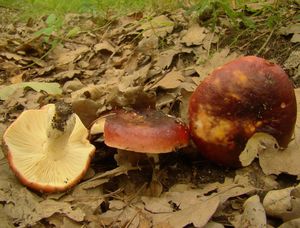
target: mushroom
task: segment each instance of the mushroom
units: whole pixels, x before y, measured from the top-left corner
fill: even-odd
[[[46,105],[39,110],[29,110],[23,111],[20,115],[8,128],[4,134],[3,139],[7,155],[8,162],[11,168],[20,181],[29,188],[42,192],[55,192],[67,190],[79,182],[88,169],[92,157],[95,151],[95,147],[88,141],[88,131],[84,126],[78,116],[71,111],[71,107],[61,102]]]
[[[267,133],[275,137],[281,147],[286,147],[290,141],[293,133],[296,119],[296,101],[293,86],[288,77],[281,67],[262,58],[251,56],[241,57],[217,69],[209,76],[202,81],[190,98],[189,106],[190,130],[192,138],[202,154],[207,158],[219,164],[230,166],[240,166],[239,155],[243,150],[249,138],[257,132],[262,132]]]
[[[162,153],[168,153],[188,145],[189,141],[189,134],[187,128],[184,123],[183,123],[176,118],[169,115],[167,115],[160,111],[152,109],[128,110],[120,109],[104,116],[104,118],[99,118],[90,130],[94,133],[99,132],[104,132],[104,143],[110,147],[117,148],[119,153],[123,153],[126,151],[134,152],[140,154],[145,154],[154,160],[154,166],[152,180],[156,178],[156,173],[159,168],[159,159],[158,155]]]
[[[171,116],[165,114],[160,111],[150,109],[146,109],[137,111],[127,111],[123,109],[115,112],[115,114],[107,116],[104,126],[104,143],[108,146],[125,150],[133,151],[139,153],[155,154],[164,153],[168,153],[187,145],[189,141],[189,137],[187,129],[184,124],[177,119]]]

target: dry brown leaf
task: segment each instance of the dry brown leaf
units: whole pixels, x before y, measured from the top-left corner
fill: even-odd
[[[156,226],[162,223],[170,225],[170,227],[177,228],[181,228],[187,225],[192,224],[197,227],[202,227],[207,224],[207,223],[218,208],[220,202],[218,198],[217,197],[213,197],[202,202],[191,204],[186,208],[175,212],[159,214],[154,214],[153,217],[153,222],[154,226]]]
[[[15,228],[15,227],[11,219],[5,212],[3,208],[3,205],[0,205],[0,214],[1,228]]]
[[[25,73],[25,71],[23,71],[23,72],[17,75],[15,75],[11,77],[10,77],[9,81],[13,84],[19,83],[23,82],[23,77]]]
[[[279,183],[276,180],[276,176],[274,175],[265,175],[258,164],[256,163],[257,162],[253,163],[249,166],[248,167],[236,170],[236,175],[234,178],[234,183],[242,185],[246,187],[252,187],[259,190],[264,191],[268,191],[276,189],[279,187]]]
[[[79,59],[81,55],[82,55],[88,51],[89,51],[89,47],[85,46],[78,46],[76,49],[71,51],[67,49],[63,49],[63,51],[57,52],[56,55],[55,60],[58,65],[64,65],[75,61]]]
[[[72,220],[67,217],[63,216],[59,214],[54,214],[54,215],[47,219],[49,223],[50,224],[57,228],[81,228],[83,225]]]
[[[300,227],[300,218],[295,218],[297,219],[293,219],[284,223],[277,227],[280,228],[293,228]]]
[[[143,31],[142,33],[144,37],[149,37],[154,35],[158,37],[165,37],[167,34],[172,32],[174,27],[175,23],[168,18],[168,17],[164,15],[160,15],[145,23],[141,25],[138,29]]]
[[[183,36],[181,39],[181,42],[187,45],[187,46],[198,45],[202,44],[202,42],[204,39],[206,35],[206,30],[205,28],[200,26],[198,23],[195,23],[191,25],[191,26]]]
[[[288,215],[294,215],[294,209],[298,209],[298,214],[297,212],[296,216],[292,216],[294,218],[300,217],[300,199],[292,196],[292,191],[296,188],[294,187],[288,187],[288,188],[277,190],[269,191],[266,195],[263,201],[263,205],[267,214],[271,216],[277,217],[283,219]],[[288,217],[292,220],[291,216]],[[299,189],[299,186],[295,187]]]
[[[300,66],[300,50],[295,50],[294,52],[293,50],[287,59],[284,63],[284,67],[290,70],[293,70],[299,67],[297,66]]]
[[[0,52],[0,56],[2,56],[10,60],[12,60],[19,61],[24,59],[24,57],[20,55],[8,52]]]
[[[170,49],[160,53],[157,57],[155,65],[157,67],[161,70],[163,70],[169,68],[172,63],[173,59],[176,54],[180,53],[180,50]]]
[[[46,74],[52,72],[50,71],[54,70],[55,67],[52,65],[45,67],[36,69],[37,74],[38,76],[42,76]]]
[[[293,34],[292,39],[291,37],[291,42],[298,43],[296,42],[300,42],[300,23],[296,23],[294,24],[290,24],[290,25],[286,27],[283,27],[278,31],[282,34],[286,35]]]
[[[181,71],[173,70],[172,71],[168,73],[153,86],[152,88],[155,88],[160,87],[164,89],[174,89],[180,86],[185,79],[185,77],[183,76]]]
[[[298,108],[297,114],[297,122],[296,122],[294,138],[290,143],[287,148],[282,151],[273,147],[267,147],[264,151],[259,154],[259,162],[262,169],[264,173],[268,175],[271,174],[275,174],[286,173],[300,177],[300,159],[299,155],[300,139],[300,111]],[[298,107],[300,103],[300,88],[295,90],[297,102]]]
[[[239,159],[242,165],[242,166],[246,166],[250,165],[255,158],[260,154],[261,155],[265,150],[272,151],[274,150],[275,152],[278,151],[279,146],[276,139],[272,136],[266,133],[258,132],[253,135],[250,139],[248,139],[247,143],[244,149],[239,156]],[[273,152],[268,152],[271,153]]]
[[[64,71],[59,73],[52,76],[54,78],[51,80],[58,80],[67,79],[71,79],[80,74],[81,74],[81,70],[67,70],[69,71]]]
[[[201,64],[195,67],[195,69],[200,76],[202,80],[211,73],[212,73],[213,70],[235,59],[239,56],[238,54],[234,52],[230,52],[230,50],[229,48],[225,48],[218,51],[212,55],[209,59],[204,62],[204,64]],[[202,62],[204,60],[199,59],[198,62]]]
[[[94,101],[90,99],[79,99],[72,102],[72,107],[73,111],[77,114],[83,123],[87,128],[89,128],[92,122],[96,120],[98,116],[97,112],[99,108],[99,105]]]
[[[63,86],[63,91],[67,93],[81,89],[85,86],[84,85],[81,81],[76,78],[73,80],[68,80]]]
[[[224,228],[224,225],[223,224],[211,221],[207,223],[203,228]]]
[[[111,43],[106,40],[104,40],[104,41],[95,45],[94,44],[94,48],[95,52],[99,52],[100,50],[100,52],[105,51],[109,52],[110,54],[114,53],[116,49],[115,48]]]
[[[266,214],[262,204],[261,203],[258,195],[254,195],[254,196],[249,197],[245,202],[243,206],[244,208],[243,214],[242,214],[239,227],[255,228],[260,227],[260,228],[267,227],[267,223]]]
[[[149,54],[149,50],[150,51],[154,50],[158,48],[159,42],[158,44],[159,40],[158,37],[154,35],[151,35],[153,36],[145,37],[139,42],[137,49],[138,47],[138,50],[146,54]]]

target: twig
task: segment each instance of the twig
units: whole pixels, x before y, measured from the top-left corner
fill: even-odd
[[[267,39],[261,47],[257,52],[256,55],[260,55],[261,53],[265,48],[269,42],[275,30],[275,26],[269,35]]]

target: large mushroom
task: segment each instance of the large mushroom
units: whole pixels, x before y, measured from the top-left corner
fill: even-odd
[[[254,133],[259,132],[267,133],[275,137],[281,147],[286,147],[290,141],[293,133],[296,119],[296,101],[293,86],[287,75],[281,67],[262,58],[251,56],[239,58],[217,69],[202,82],[191,96],[189,105],[190,127],[192,138],[202,154],[209,159],[217,163],[229,166],[240,166],[239,155],[243,150],[248,140]]]
[[[55,105],[51,104],[45,106],[39,110],[29,110],[22,112],[18,118],[11,124],[5,132],[3,138],[9,164],[13,171],[22,183],[32,189],[42,192],[54,192],[67,190],[79,182],[88,169],[92,157],[95,151],[95,147],[88,141],[88,131],[84,126],[78,116],[72,112],[70,107],[64,103],[60,102]]]

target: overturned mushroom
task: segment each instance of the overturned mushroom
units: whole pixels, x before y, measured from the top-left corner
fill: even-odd
[[[71,112],[71,107],[64,103],[58,103],[57,105],[51,104],[45,106],[39,110],[28,110],[23,112],[9,127],[4,134],[3,138],[9,164],[13,171],[22,183],[32,189],[43,192],[54,192],[67,190],[79,182],[86,172],[89,166],[90,162],[96,148],[87,140],[88,131],[84,126],[77,115]]]

